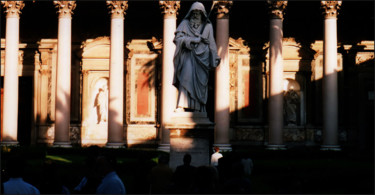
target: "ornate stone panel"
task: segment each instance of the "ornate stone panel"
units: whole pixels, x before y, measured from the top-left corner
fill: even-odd
[[[134,54],[132,57],[130,67],[131,65],[130,78],[131,76],[130,85],[130,91],[131,95],[130,104],[130,121],[155,122],[156,102],[155,101],[156,94],[155,93],[155,86],[152,85],[152,80],[154,80],[155,75],[152,73],[155,68],[155,59],[157,58],[157,54]]]
[[[80,135],[82,145],[103,145],[107,143],[108,129],[108,91],[109,69],[109,55],[110,41],[108,37],[97,37],[99,38],[86,40],[82,46],[83,50],[82,57],[82,121]]]

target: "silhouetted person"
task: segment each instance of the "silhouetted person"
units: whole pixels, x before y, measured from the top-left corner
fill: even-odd
[[[246,176],[246,175],[243,163],[241,161],[237,161],[232,164],[232,166],[231,171],[232,175],[230,179],[225,182],[221,191],[222,193],[239,194],[247,194],[251,193],[251,184],[250,180]]]
[[[174,175],[173,180],[175,184],[175,192],[178,193],[191,193],[195,171],[196,171],[196,167],[190,165],[191,161],[192,158],[190,154],[185,154],[183,160],[183,165],[177,167],[175,172]]]
[[[80,182],[74,189],[74,193],[85,194],[95,194],[97,188],[101,182],[101,178],[95,169],[96,157],[97,159],[99,147],[95,146],[91,146],[86,151],[87,155],[83,169],[85,169],[84,177],[82,178]]]
[[[12,156],[7,162],[7,167],[10,178],[7,182],[3,183],[3,193],[6,194],[40,194],[39,190],[35,187],[27,182],[23,181],[23,173],[25,165],[25,160],[18,156]]]
[[[133,189],[136,189],[132,193],[146,194],[150,192],[149,186],[150,188],[150,182],[147,177],[150,173],[152,168],[157,165],[156,162],[152,161],[150,158],[150,156],[145,154],[141,154],[138,158],[138,162],[135,165],[134,169],[137,174],[135,174],[134,178],[134,182]]]
[[[219,181],[217,169],[211,166],[201,166],[196,169],[196,173],[194,177],[194,181],[193,186],[192,193],[203,194],[214,194],[218,192],[217,190],[218,186],[218,181]]]
[[[155,194],[159,194],[166,193],[171,183],[171,182],[173,174],[172,168],[171,170],[168,165],[169,160],[167,156],[164,155],[160,156],[158,161],[158,165],[154,167],[151,169],[150,180],[150,189],[151,193]]]
[[[63,185],[61,177],[58,173],[59,170],[61,170],[61,167],[58,167],[58,165],[54,163],[50,160],[45,160],[43,167],[42,178],[42,183],[40,187],[40,192],[43,194],[70,194],[70,192],[67,187]]]
[[[115,161],[114,159],[109,159],[108,157],[104,156],[99,156],[96,161],[96,165],[95,166],[98,173],[103,178],[96,191],[96,194],[126,194],[125,186],[124,185],[122,181],[117,174],[114,169],[114,165]]]

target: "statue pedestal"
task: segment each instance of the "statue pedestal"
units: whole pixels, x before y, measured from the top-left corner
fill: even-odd
[[[169,166],[174,170],[178,166],[183,164],[183,157],[187,152],[192,156],[192,160],[191,165],[198,167],[204,165],[209,165],[210,159],[210,151],[213,140],[213,136],[214,124],[207,118],[207,113],[197,112],[183,112],[179,113],[175,113],[171,120],[166,126],[170,131],[170,159]]]

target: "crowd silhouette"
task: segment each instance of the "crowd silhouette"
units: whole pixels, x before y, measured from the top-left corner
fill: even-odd
[[[165,154],[159,156],[156,163],[151,161],[145,156],[141,155],[134,167],[130,167],[137,173],[133,177],[132,193],[145,194],[214,194],[221,193],[230,194],[237,193],[247,194],[252,192],[250,178],[253,167],[252,160],[248,157],[243,157],[233,156],[227,157],[223,154],[214,165],[196,166],[191,165],[192,159],[192,154],[186,153],[183,158],[180,166],[173,170],[168,166],[169,162],[169,156]],[[25,166],[26,159],[19,155],[15,155],[8,158],[5,165],[6,175],[7,181],[2,181],[1,194],[127,194],[127,183],[118,174],[115,156],[99,152],[101,148],[93,146],[87,149],[85,153],[85,160],[81,168],[81,176],[80,180],[74,187],[68,188],[65,182],[71,179],[61,175],[65,168],[58,165],[49,159],[44,159],[40,175],[34,175],[38,182],[33,182],[34,186],[23,180],[24,169],[29,167]],[[28,182],[34,179],[29,175]],[[214,152],[219,152],[217,147]]]

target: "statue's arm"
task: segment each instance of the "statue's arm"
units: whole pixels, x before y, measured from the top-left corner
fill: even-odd
[[[190,50],[193,50],[194,48],[194,44],[200,43],[201,39],[200,37],[192,37],[187,34],[183,32],[177,32],[176,36],[175,37],[175,41],[177,48],[178,46],[181,47],[186,48]]]

